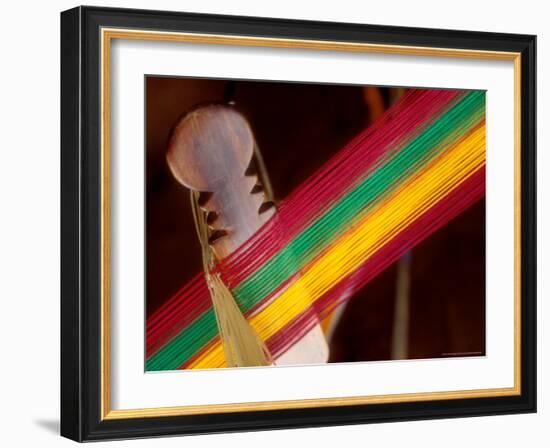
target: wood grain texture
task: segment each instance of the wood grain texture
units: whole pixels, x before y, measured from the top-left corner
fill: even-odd
[[[246,171],[251,161],[254,151],[254,138],[248,122],[241,114],[229,106],[211,105],[195,110],[184,117],[178,124],[175,129],[169,145],[167,160],[174,175],[179,182],[190,189],[203,193],[201,206],[209,212],[208,221],[211,231],[210,244],[217,259],[221,260],[240,246],[258,230],[275,212],[275,207],[269,203],[265,203],[265,195],[256,175],[247,175]]]

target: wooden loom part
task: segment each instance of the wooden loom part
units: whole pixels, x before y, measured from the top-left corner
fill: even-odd
[[[201,207],[209,212],[208,221],[212,236],[210,244],[217,259],[221,260],[234,251],[276,213],[273,204],[265,203],[263,189],[259,188],[257,176],[245,174],[254,153],[254,141],[252,133],[244,117],[230,107],[213,104],[194,111],[185,116],[177,126],[170,143],[167,158],[170,167],[177,180],[190,189],[202,193]]]
[[[208,212],[208,223],[210,230],[209,244],[217,260],[221,260],[237,249],[270,219],[276,212],[275,206],[270,202],[266,202],[264,192],[256,175],[246,175],[254,153],[255,142],[252,131],[246,119],[232,107],[221,105],[210,105],[195,110],[186,115],[176,126],[168,148],[167,160],[173,174],[178,181],[188,188],[201,193],[201,207]],[[275,364],[322,363],[328,361],[328,346],[320,325],[316,325],[302,339],[279,358]]]

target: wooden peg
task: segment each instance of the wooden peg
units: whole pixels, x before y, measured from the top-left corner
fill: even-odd
[[[254,151],[254,138],[247,120],[231,106],[211,105],[195,110],[184,117],[176,127],[170,142],[167,157],[168,164],[177,180],[188,188],[202,193],[201,206],[209,213],[208,220],[212,236],[210,243],[216,257],[219,261],[234,251],[259,229],[275,213],[273,204],[265,204],[265,197],[262,189],[258,187],[258,179],[256,175],[245,175],[246,171],[250,164]]]

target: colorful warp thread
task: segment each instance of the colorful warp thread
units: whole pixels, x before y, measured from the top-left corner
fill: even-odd
[[[480,91],[435,90],[410,90],[376,122],[355,138],[280,204],[277,214],[245,244],[219,264],[216,269],[235,297],[240,308],[266,345],[275,359],[287,350],[352,292],[363,286],[402,255],[485,195],[485,93]],[[198,274],[148,319],[146,331],[146,371],[223,367],[225,362],[209,294],[203,276]]]

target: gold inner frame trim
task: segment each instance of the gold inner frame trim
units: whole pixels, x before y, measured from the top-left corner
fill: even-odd
[[[101,35],[101,239],[101,407],[101,420],[193,415],[219,413],[307,408],[438,400],[509,396],[521,394],[521,262],[521,132],[521,53],[430,47],[293,39],[169,32],[148,31],[133,29],[101,28]],[[209,405],[196,405],[115,410],[110,408],[111,395],[110,386],[110,221],[110,47],[113,39],[179,42],[224,45],[305,49],[331,51],[362,52],[422,56],[427,56],[514,61],[514,159],[515,164],[514,231],[514,265],[515,279],[514,302],[514,387],[504,388],[431,392],[275,401],[251,402]]]

